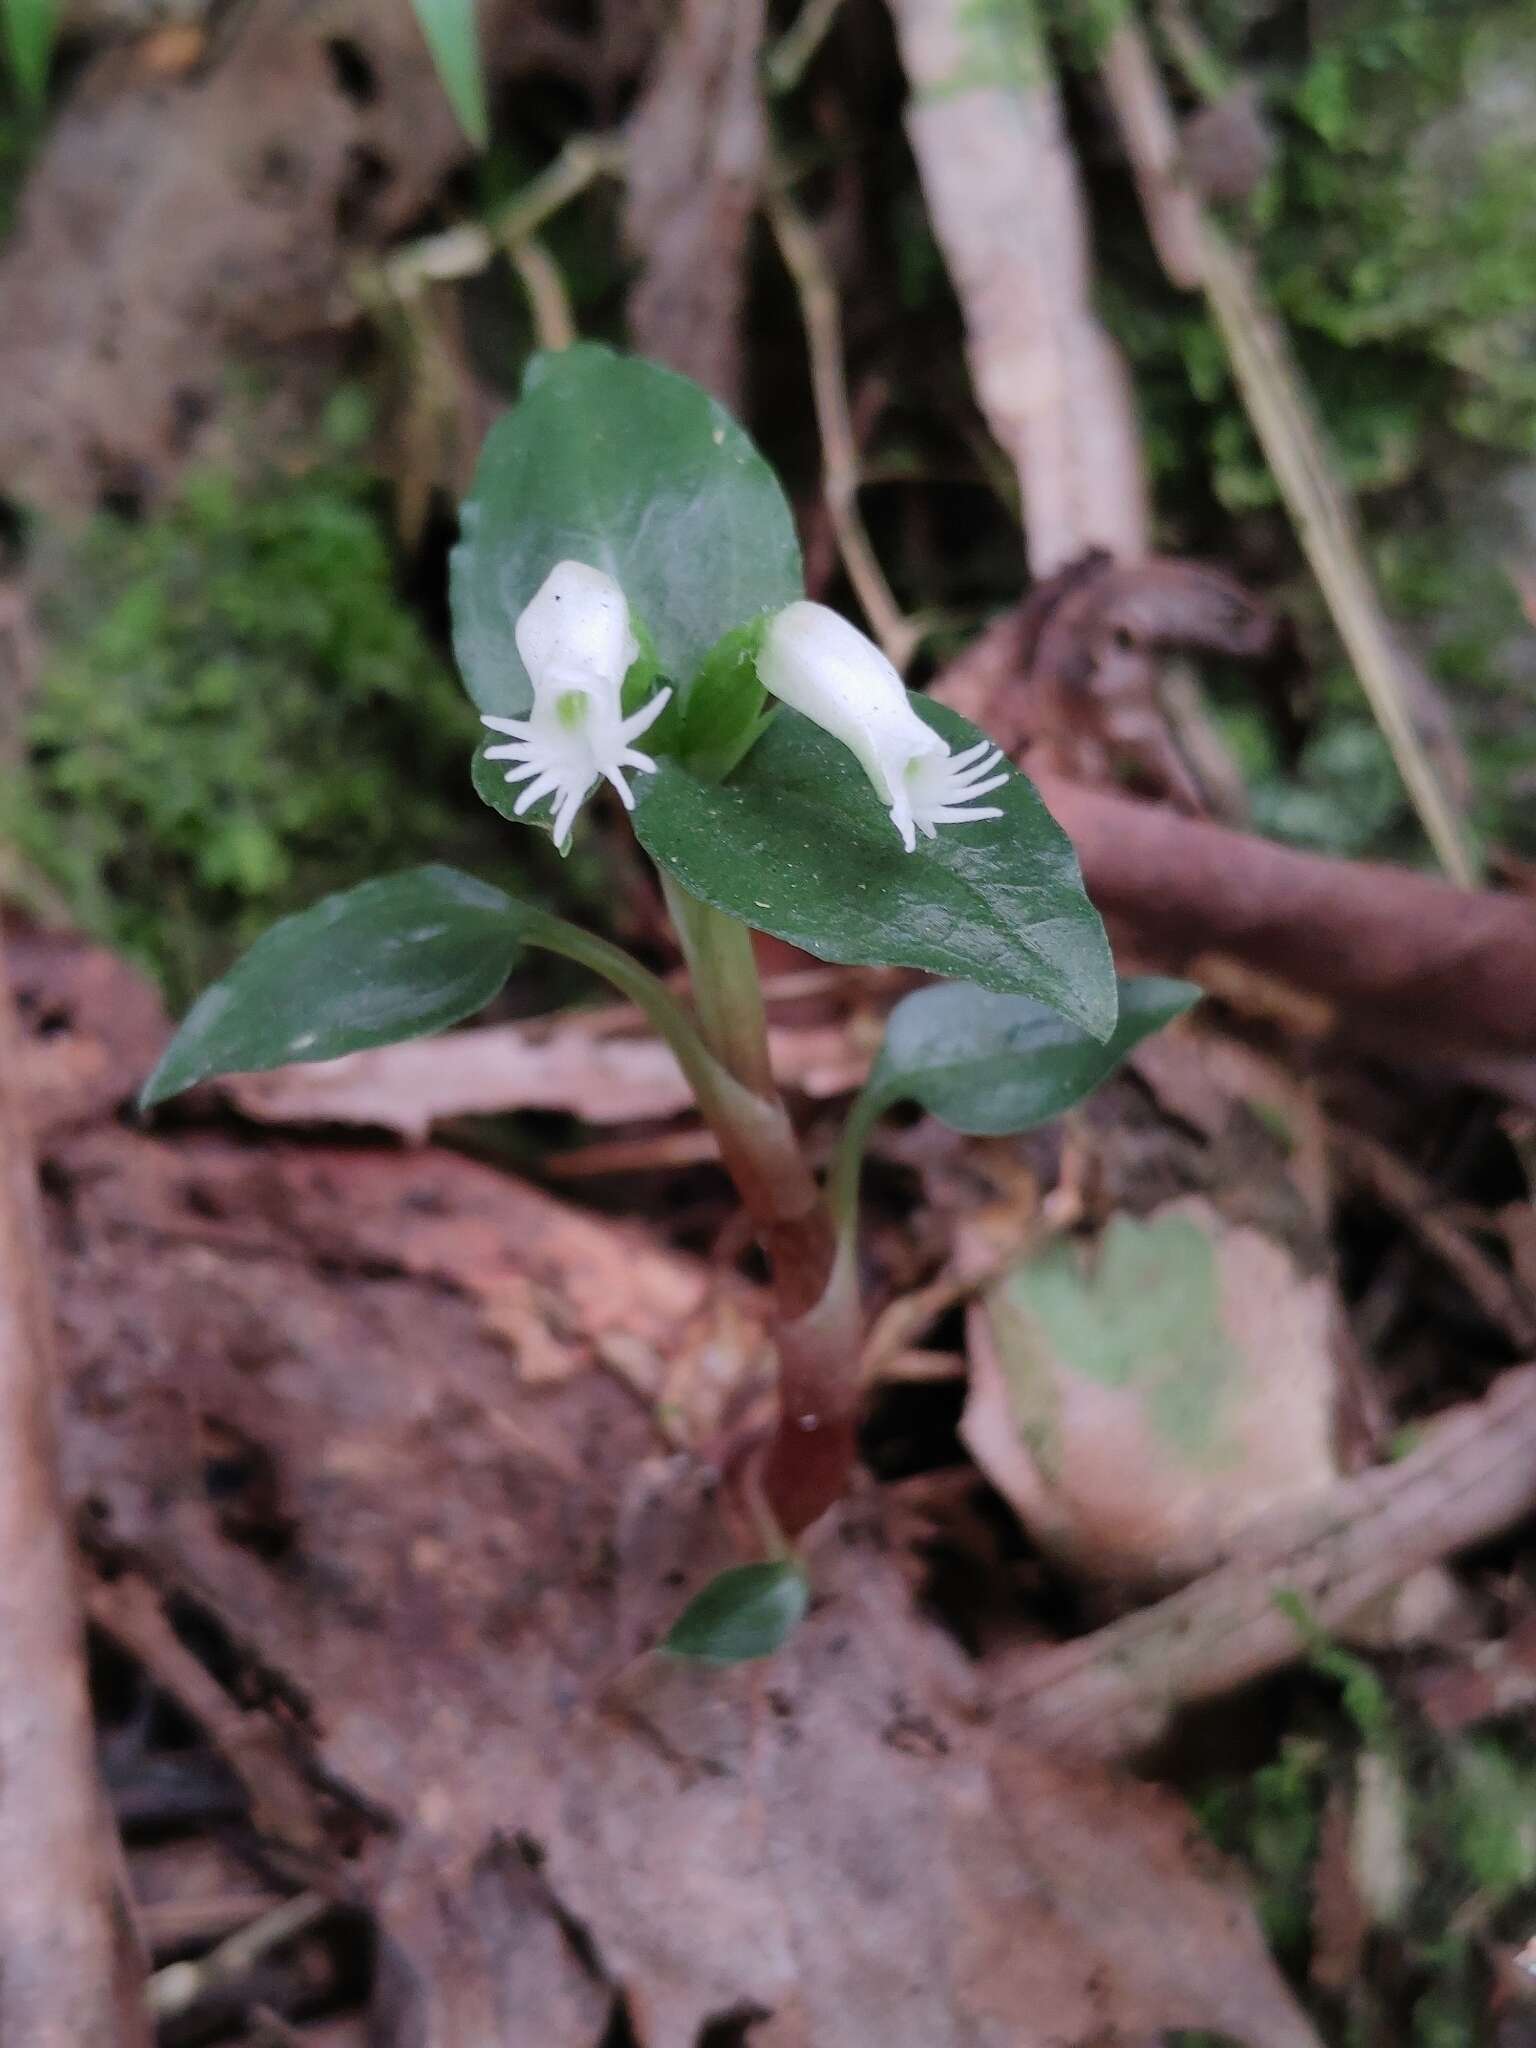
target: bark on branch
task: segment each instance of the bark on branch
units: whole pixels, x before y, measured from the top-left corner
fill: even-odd
[[[19,1032],[0,958],[0,2042],[31,2048],[149,2048],[145,1971],[128,1914],[118,1839],[96,1772],[75,1561],[67,1530],[57,1462],[53,1329],[45,1285],[29,1138],[19,1097]]]
[[[1174,1711],[1251,1681],[1299,1657],[1305,1644],[1280,1598],[1293,1595],[1325,1631],[1338,1631],[1373,1601],[1424,1567],[1507,1529],[1536,1507],[1536,1365],[1503,1374],[1483,1400],[1460,1407],[1430,1425],[1424,1443],[1400,1461],[1346,1478],[1315,1504],[1259,1527],[1231,1559],[1180,1592],[1080,1640],[1028,1656],[1015,1665],[997,1709],[1006,1732],[1041,1746],[1103,1757],[1137,1751],[1158,1739]]]

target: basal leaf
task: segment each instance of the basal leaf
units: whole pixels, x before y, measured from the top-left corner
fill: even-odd
[[[1062,1113],[1097,1087],[1141,1040],[1173,1020],[1199,999],[1200,989],[1184,981],[1144,978],[1119,983],[1119,1020],[1108,1042],[1098,1042],[1041,1002],[951,982],[934,984],[913,992],[896,1005],[889,1018],[884,1043],[867,1082],[866,1100],[874,1113],[900,1099],[913,1100],[952,1128],[972,1135],[1001,1135],[1029,1129]]]
[[[676,1657],[721,1666],[768,1656],[778,1649],[803,1619],[809,1603],[809,1588],[802,1569],[789,1561],[776,1561],[731,1568],[719,1574],[690,1602],[663,1642],[663,1649]]]
[[[613,574],[652,636],[661,672],[682,686],[724,633],[802,594],[800,559],[790,512],[775,475],[728,413],[694,383],[650,363],[586,343],[533,359],[520,401],[494,425],[484,445],[451,568],[455,650],[470,694],[483,711],[520,717],[531,704],[531,686],[513,640],[515,620],[556,562],[576,559]]]
[[[1032,995],[1103,1040],[1114,1028],[1116,988],[1102,921],[1085,895],[1075,853],[1028,781],[1017,773],[986,800],[1004,811],[1000,819],[942,828],[908,855],[854,756],[812,722],[788,710],[780,712],[728,782],[709,784],[670,760],[639,783],[636,829],[647,851],[694,895],[819,957],[843,963],[911,965],[1002,993]],[[957,750],[983,737],[958,714],[918,697],[912,700],[920,715]]]
[[[519,954],[522,907],[498,889],[447,867],[429,866],[364,883],[277,924],[193,1006],[143,1091],[140,1105],[150,1107],[210,1075],[321,1060],[442,1029],[477,1011],[500,990]]]

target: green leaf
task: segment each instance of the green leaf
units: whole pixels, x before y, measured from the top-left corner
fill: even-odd
[[[774,1654],[803,1619],[809,1603],[809,1586],[804,1574],[795,1563],[781,1561],[734,1567],[719,1574],[690,1602],[665,1639],[662,1649],[674,1656],[721,1667]]]
[[[489,141],[489,111],[476,17],[476,0],[413,0],[414,9],[446,94],[466,135],[476,148],[484,151]]]
[[[715,782],[732,772],[761,733],[770,701],[757,673],[757,659],[767,618],[762,615],[728,632],[711,648],[677,699],[677,727],[662,750],[677,756],[690,773]]]
[[[58,0],[0,0],[0,25],[10,68],[22,101],[35,111],[44,105],[50,63],[57,25]]]
[[[636,831],[647,851],[694,895],[748,924],[833,962],[914,966],[1004,993],[1033,995],[1103,1040],[1114,1028],[1117,992],[1104,927],[1084,892],[1074,850],[1027,780],[1016,773],[988,801],[1004,811],[1000,819],[943,828],[908,855],[863,772],[849,751],[808,719],[782,710],[728,783],[710,785],[668,760],[637,785]],[[948,708],[914,697],[914,709],[955,748],[963,748],[983,736]]]
[[[522,717],[531,705],[531,686],[513,639],[515,620],[556,562],[573,558],[611,573],[652,635],[660,669],[683,685],[724,633],[803,594],[800,558],[789,509],[776,477],[729,414],[694,383],[648,362],[583,344],[533,358],[520,400],[492,429],[483,448],[451,566],[455,651],[470,694],[482,711]]]
[[[499,890],[448,867],[429,866],[363,883],[277,924],[193,1006],[141,1094],[146,1109],[212,1074],[263,1070],[295,1062],[317,1061],[447,1028],[480,1008],[500,990],[520,952],[525,909]]]
[[[1062,1113],[1097,1087],[1137,1044],[1191,1007],[1202,993],[1193,983],[1146,977],[1119,982],[1119,1020],[1108,1042],[1096,1041],[1042,1003],[952,982],[935,984],[913,992],[895,1006],[865,1092],[873,1114],[901,1099],[913,1100],[953,1129],[972,1135],[996,1136],[1027,1130]]]

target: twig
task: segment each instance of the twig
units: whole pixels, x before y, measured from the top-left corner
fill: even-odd
[[[764,62],[764,72],[770,89],[776,94],[788,93],[798,84],[832,26],[841,5],[841,0],[806,0],[795,20],[768,53]]]
[[[332,1900],[311,1891],[284,1901],[195,1960],[178,1961],[154,1973],[149,1982],[149,2006],[157,2021],[179,2017],[211,1995],[236,1989],[266,1955],[308,1930],[332,1910]]]
[[[811,368],[813,402],[822,446],[824,495],[843,562],[860,604],[885,654],[898,669],[904,669],[921,639],[921,630],[902,614],[874,552],[858,507],[859,463],[844,373],[841,310],[837,290],[816,234],[781,184],[771,190],[766,204],[775,239],[799,298]]]
[[[1126,365],[1095,311],[1086,199],[1037,7],[979,5],[973,0],[888,0],[911,90],[905,117],[935,235],[950,270],[965,322],[968,360],[979,408],[1017,473],[1030,569],[1042,581],[1099,547],[1121,560],[1138,561],[1150,548],[1150,514],[1141,444]]]
[[[1139,23],[1127,12],[1110,39],[1100,72],[1135,173],[1153,237],[1171,281],[1185,288],[1201,286],[1226,347],[1239,392],[1325,601],[1431,845],[1447,875],[1464,887],[1476,879],[1462,824],[1419,729],[1412,700],[1414,688],[1364,557],[1350,501],[1335,472],[1313,404],[1282,327],[1256,279],[1251,263],[1212,219],[1168,152],[1174,128],[1162,84]]]
[[[462,224],[411,243],[393,254],[373,275],[381,278],[390,295],[406,300],[432,284],[460,280],[482,273],[500,249],[510,250],[534,236],[553,215],[602,176],[619,174],[625,161],[625,145],[620,138],[600,135],[572,137],[554,160],[484,223]]]
[[[508,256],[523,285],[529,301],[535,331],[540,347],[549,350],[563,349],[574,343],[578,332],[570,299],[562,274],[543,242],[532,236],[524,236],[508,244]]]
[[[1233,82],[1223,61],[1209,45],[1178,0],[1156,0],[1156,19],[1158,30],[1190,89],[1208,105],[1218,104],[1232,88]]]
[[[1159,1738],[1175,1711],[1280,1669],[1306,1649],[1277,1596],[1297,1595],[1322,1628],[1334,1633],[1418,1570],[1510,1528],[1536,1506],[1536,1365],[1505,1373],[1481,1401],[1457,1408],[1428,1425],[1423,1443],[1400,1462],[1343,1479],[1315,1504],[1257,1527],[1236,1556],[1177,1594],[1080,1640],[1017,1660],[996,1703],[1005,1732],[1042,1746],[1102,1756],[1135,1752]]]
[[[1488,1320],[1523,1351],[1536,1344],[1536,1314],[1516,1282],[1463,1231],[1447,1217],[1433,1187],[1409,1165],[1364,1132],[1339,1126],[1333,1133],[1334,1146],[1349,1174],[1394,1212],[1419,1241],[1453,1273]]]
[[[151,1677],[198,1724],[250,1797],[253,1826],[280,1847],[304,1858],[326,1860],[329,1848],[321,1814],[321,1801],[286,1748],[280,1728],[264,1713],[242,1709],[173,1631],[153,1586],[130,1572],[92,1587],[87,1600],[92,1621],[140,1662]]]
[[[120,1849],[96,1771],[76,1569],[59,1478],[54,1410],[58,1379],[27,1126],[18,1092],[20,1034],[0,958],[0,2039],[21,2048],[149,2048],[142,1993],[145,1966],[128,1913]]]

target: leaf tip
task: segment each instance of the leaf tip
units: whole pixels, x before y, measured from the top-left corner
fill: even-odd
[[[663,1653],[678,1659],[720,1668],[773,1655],[797,1628],[808,1610],[811,1588],[798,1563],[780,1560],[728,1568],[711,1579],[685,1608],[660,1645]]]

